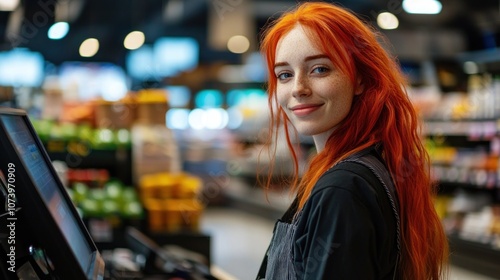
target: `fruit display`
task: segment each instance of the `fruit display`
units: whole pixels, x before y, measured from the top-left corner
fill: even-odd
[[[114,216],[122,218],[139,219],[143,218],[144,213],[142,205],[134,188],[130,186],[125,186],[120,181],[112,179],[104,183],[103,187],[100,188],[92,187],[88,184],[83,182],[73,182],[68,190],[71,198],[75,205],[81,212],[83,218],[104,218]]]
[[[118,129],[102,128],[95,128],[88,124],[61,123],[49,120],[32,120],[33,125],[42,142],[46,143],[48,152],[56,151],[58,152],[66,150],[74,154],[85,155],[81,153],[82,149],[110,150],[120,148],[130,148],[131,144],[131,137],[129,129],[122,128]]]
[[[82,142],[94,149],[115,149],[121,147],[130,147],[131,143],[131,139],[130,130],[134,124],[165,124],[168,107],[167,92],[161,89],[144,89],[137,92],[130,92],[121,99],[117,101],[107,101],[103,99],[97,99],[90,102],[86,102],[81,106],[85,108],[86,115],[92,115],[84,118],[70,118],[61,116],[58,118],[52,118],[32,119],[33,125],[41,140],[45,143],[54,142],[48,147],[52,146],[57,149],[65,146],[60,143],[68,143],[72,141]],[[69,106],[65,109],[66,115],[77,114],[79,106]]]

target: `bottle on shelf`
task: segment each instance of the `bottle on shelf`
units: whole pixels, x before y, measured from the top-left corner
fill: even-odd
[[[494,99],[494,117],[496,118],[500,118],[500,74],[496,74],[498,75],[495,75],[492,81],[492,91]]]

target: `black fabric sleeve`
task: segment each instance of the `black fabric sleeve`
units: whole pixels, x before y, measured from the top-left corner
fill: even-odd
[[[345,170],[341,170],[327,176],[327,186],[321,186],[319,191],[314,191],[305,206],[298,224],[294,242],[294,260],[298,279],[376,279],[380,269],[377,259],[377,235],[376,222],[384,217],[377,204],[375,191],[364,179]]]

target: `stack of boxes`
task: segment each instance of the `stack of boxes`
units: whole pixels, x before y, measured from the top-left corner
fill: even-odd
[[[166,113],[168,109],[167,92],[161,89],[148,89],[139,91],[136,96],[136,102],[135,121],[131,129],[132,155],[132,165],[134,182],[137,186],[141,177],[145,175],[164,172],[173,173],[177,173],[181,171],[181,161],[178,146],[173,133],[166,125]]]
[[[100,128],[125,128],[130,129],[134,124],[149,125],[166,125],[165,115],[168,109],[167,91],[160,89],[144,89],[137,92],[131,92],[121,99],[117,101],[96,100],[95,105],[95,112],[96,126]]]
[[[100,128],[123,129],[121,128],[130,129],[136,118],[136,106],[137,108],[135,97],[130,93],[122,99],[118,101],[113,102],[104,100],[97,100],[95,103],[95,115],[96,127]]]
[[[145,175],[140,178],[139,191],[142,202],[147,212],[149,228],[150,232],[157,232],[172,233],[185,231],[192,232],[199,232],[200,228],[200,219],[203,209],[203,205],[199,199],[199,195],[202,188],[202,180],[195,176],[185,173],[172,173],[165,172]]]

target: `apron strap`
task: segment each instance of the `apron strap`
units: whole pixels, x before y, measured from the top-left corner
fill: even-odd
[[[401,255],[401,230],[400,219],[399,202],[395,187],[392,178],[385,165],[382,158],[380,156],[380,147],[377,145],[375,148],[378,156],[368,152],[372,149],[366,150],[352,156],[342,161],[343,162],[353,162],[361,164],[368,168],[378,179],[383,186],[389,200],[391,204],[396,222],[396,234],[397,238],[396,242],[397,248],[397,257],[396,266],[394,274],[394,280],[397,277],[398,265]]]
[[[298,198],[296,197],[293,201],[292,203],[287,210],[274,226],[273,233],[273,235],[276,230],[276,227],[279,221],[290,222],[292,221],[295,214],[297,210],[298,204]],[[265,279],[266,271],[267,270],[268,256],[269,249],[271,244],[270,244],[267,249],[260,267],[257,276],[256,280]]]

